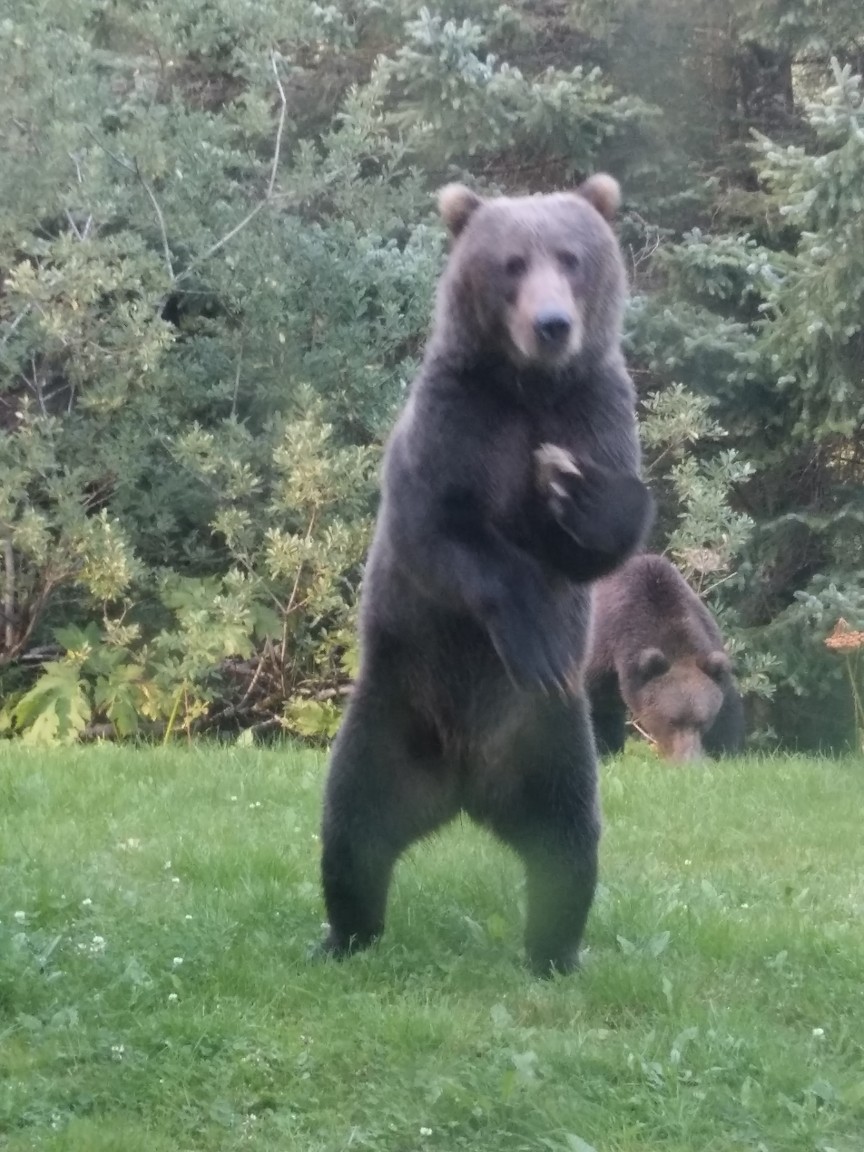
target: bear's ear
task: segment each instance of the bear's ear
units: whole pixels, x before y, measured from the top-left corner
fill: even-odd
[[[731,663],[727,654],[721,650],[714,650],[705,658],[702,666],[705,673],[711,678],[716,681],[722,681],[726,675],[731,674]]]
[[[454,183],[442,187],[438,194],[438,204],[439,212],[452,237],[456,237],[463,231],[471,216],[482,203],[482,199],[470,189],[463,185]]]
[[[660,649],[654,648],[646,648],[639,653],[636,663],[636,670],[641,682],[647,682],[668,672],[670,667],[669,661]]]
[[[577,190],[579,195],[586,199],[610,223],[615,217],[621,204],[621,192],[619,183],[614,177],[605,173],[597,173],[588,178]]]

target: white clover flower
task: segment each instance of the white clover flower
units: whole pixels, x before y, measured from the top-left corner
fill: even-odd
[[[100,935],[94,935],[90,942],[79,943],[77,946],[79,952],[93,956],[100,955],[105,952],[106,944],[105,938]]]
[[[13,918],[17,923],[22,924],[26,922],[26,912],[22,910],[18,910],[13,913]]]
[[[183,957],[179,956],[174,956],[172,963],[173,968],[179,968],[183,963]]]

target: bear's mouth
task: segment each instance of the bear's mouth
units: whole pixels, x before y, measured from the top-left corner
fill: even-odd
[[[678,763],[688,763],[700,760],[704,754],[699,730],[694,728],[681,728],[673,731],[658,743],[661,752],[668,760]]]

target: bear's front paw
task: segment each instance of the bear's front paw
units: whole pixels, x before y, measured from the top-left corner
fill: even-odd
[[[583,473],[569,451],[557,445],[546,443],[534,451],[536,477],[540,490],[564,498],[567,494],[567,482],[582,479]]]
[[[534,454],[536,482],[540,493],[548,499],[550,509],[555,518],[560,518],[567,503],[571,498],[571,489],[574,483],[580,483],[584,478],[584,473],[568,450],[557,445],[546,443],[535,450]]]
[[[610,470],[589,460],[576,461],[566,449],[552,444],[544,444],[534,452],[538,489],[554,519],[576,545],[598,557],[605,557],[611,563],[621,562],[645,536],[652,520],[653,502],[649,491],[638,475]]]

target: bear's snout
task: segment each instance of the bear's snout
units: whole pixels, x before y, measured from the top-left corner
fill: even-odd
[[[534,329],[539,343],[550,348],[562,347],[569,339],[572,327],[572,318],[560,309],[547,307],[539,310],[536,314],[534,320]]]
[[[675,730],[665,735],[665,739],[658,742],[661,751],[666,758],[673,762],[682,763],[690,763],[700,760],[704,755],[699,731],[694,728],[683,728]]]
[[[571,285],[558,268],[546,261],[537,261],[524,278],[513,302],[508,309],[507,325],[512,343],[525,360],[548,364],[559,364],[580,352],[582,344],[584,320],[581,303],[575,299]]]

